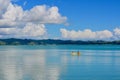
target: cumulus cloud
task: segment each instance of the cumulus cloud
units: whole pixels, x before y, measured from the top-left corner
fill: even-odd
[[[115,28],[114,31],[114,32],[116,36],[120,36],[120,29],[119,28]]]
[[[54,6],[55,7],[50,7],[52,8],[45,6],[47,5],[43,5],[41,6],[37,6],[33,7],[30,11],[27,11],[25,12],[23,18],[24,16],[23,20],[26,21],[30,21],[35,22],[33,21],[46,24],[52,23],[55,24],[64,24],[67,18],[65,17],[63,17],[59,14],[58,9],[58,8]]]
[[[93,31],[89,29],[85,29],[84,31],[80,31],[79,29],[79,31],[71,30],[72,31],[65,29],[60,29],[60,31],[62,35],[63,38],[67,39],[71,39],[76,40],[76,39],[85,40],[102,40],[109,39],[113,37],[113,33],[112,32],[108,30],[98,31]]]
[[[24,28],[1,28],[0,31],[0,35],[3,35],[1,37],[5,38],[9,37],[9,38],[13,37],[11,38],[41,38],[41,36],[45,35],[47,33],[45,28],[44,24],[38,24],[38,25],[31,23],[27,23]]]
[[[22,30],[21,28],[22,35],[27,36],[25,37],[29,36],[38,37],[44,35],[46,32],[45,26],[42,24],[37,25],[35,24],[30,23],[26,24],[26,25]]]
[[[0,19],[1,19],[2,13],[3,15],[6,10],[10,2],[10,0],[0,0]]]
[[[20,24],[23,22],[27,23],[28,22],[36,23],[47,24],[66,24],[66,22],[67,18],[62,16],[61,15],[59,12],[58,8],[56,6],[50,7],[49,7],[45,5],[41,5],[35,6],[31,9],[30,10],[26,10],[24,11],[22,7],[15,4],[9,3],[8,7],[7,8],[5,13],[3,14],[2,15],[2,19],[0,19],[0,27],[7,26],[7,24],[6,24],[7,22],[11,24],[14,22],[15,23],[18,25],[19,24],[21,26]],[[12,26],[12,27],[16,27],[16,25],[12,25]],[[9,25],[8,23],[8,27],[10,27],[11,25]],[[6,25],[4,25],[5,23]]]
[[[15,22],[20,21],[21,21],[23,17],[24,12],[21,6],[15,5],[14,6],[11,2],[8,6],[7,11],[2,15],[3,19],[10,21],[17,21]]]
[[[120,39],[120,28],[115,28],[114,31],[114,36],[115,34],[114,38],[116,39]]]
[[[0,28],[11,28],[11,27],[17,27],[17,24],[20,24],[20,23],[14,22],[14,21],[9,21],[9,20],[6,20],[4,19],[4,20],[0,20]],[[21,24],[23,24],[21,23]],[[21,26],[21,27],[23,27]],[[20,26],[19,26],[20,27]]]
[[[28,10],[23,10],[22,6],[16,5],[18,4],[14,4],[9,0],[0,0],[0,37],[31,37],[31,38],[43,36],[47,33],[46,31],[45,24],[66,24],[67,17],[63,16],[59,13],[59,11],[58,7],[55,6],[51,7],[50,7],[46,5],[42,5],[32,6],[34,7]]]

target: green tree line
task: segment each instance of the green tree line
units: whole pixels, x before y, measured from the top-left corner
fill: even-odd
[[[10,39],[0,39],[0,45],[66,45],[73,44],[78,45],[82,45],[97,44],[115,44],[119,45],[120,44],[120,40],[116,41],[104,41],[100,40],[92,41],[83,41],[79,40],[75,41],[71,40],[59,40],[49,39],[39,40],[25,39],[16,39],[12,38]]]

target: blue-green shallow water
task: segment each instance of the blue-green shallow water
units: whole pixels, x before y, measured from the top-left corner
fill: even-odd
[[[118,45],[56,45],[48,45],[46,46],[0,46],[0,80],[120,80],[120,46]],[[71,51],[78,51],[78,49],[81,53],[81,56],[72,56],[70,55]]]

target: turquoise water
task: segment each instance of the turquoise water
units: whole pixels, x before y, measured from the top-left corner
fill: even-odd
[[[48,45],[44,46],[0,46],[0,80],[120,80],[120,46],[118,45]],[[79,51],[81,52],[81,56],[72,56],[70,55],[71,51]]]

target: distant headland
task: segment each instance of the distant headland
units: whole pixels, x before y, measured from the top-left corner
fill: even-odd
[[[105,41],[99,40],[93,41],[89,41],[75,40],[77,41],[71,40],[62,40],[48,39],[39,40],[29,39],[22,39],[11,38],[7,39],[0,39],[0,45],[92,45],[90,44],[94,45],[98,45],[96,44],[101,45],[108,44],[112,44],[115,45],[113,44],[118,45],[120,44],[120,40],[116,41]]]

